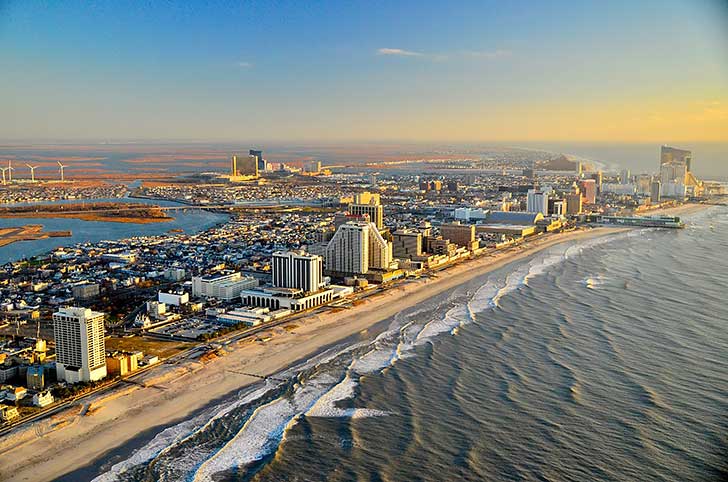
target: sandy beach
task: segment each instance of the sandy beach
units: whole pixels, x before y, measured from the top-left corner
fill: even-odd
[[[271,329],[273,337],[266,343],[247,340],[229,348],[225,355],[204,362],[186,361],[153,370],[144,375],[144,386],[131,385],[83,402],[87,407],[75,407],[53,417],[19,429],[0,440],[0,479],[21,481],[50,480],[87,465],[109,451],[124,444],[142,432],[186,418],[215,399],[261,380],[238,372],[272,375],[297,361],[309,358],[325,347],[365,330],[405,309],[474,278],[498,269],[559,243],[592,238],[618,232],[629,228],[596,228],[542,237],[517,248],[459,264],[440,272],[433,278],[424,278],[402,284],[366,300],[350,309],[305,317],[291,322],[295,327]],[[704,207],[694,204],[667,210],[665,214],[684,215]]]

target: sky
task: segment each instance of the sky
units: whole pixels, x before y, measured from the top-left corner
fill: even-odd
[[[728,141],[728,0],[557,1],[274,1],[200,2],[138,1],[80,2],[18,0],[0,0],[0,140],[87,140],[284,141],[464,141],[635,142]]]

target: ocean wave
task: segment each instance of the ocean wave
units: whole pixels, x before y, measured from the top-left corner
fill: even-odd
[[[483,312],[490,308],[494,307],[493,299],[497,294],[500,289],[497,282],[490,279],[475,292],[466,304],[472,319],[474,320],[474,314]]]
[[[458,304],[447,311],[443,317],[434,319],[427,323],[419,333],[414,341],[414,345],[421,345],[430,341],[437,336],[443,333],[451,332],[453,328],[458,327],[471,320],[470,319],[466,305]]]
[[[360,374],[367,374],[382,370],[392,365],[398,357],[396,346],[394,343],[382,344],[375,345],[373,349],[366,353],[362,356],[354,360],[350,370]]]
[[[567,248],[566,250],[540,258],[536,258],[530,263],[528,272],[523,279],[523,284],[527,285],[529,280],[535,277],[543,274],[552,267],[568,259],[566,255]]]
[[[233,403],[224,403],[193,418],[167,428],[160,432],[149,442],[134,452],[129,458],[114,465],[106,472],[93,479],[94,482],[104,482],[117,480],[125,473],[131,469],[155,459],[173,447],[181,445],[197,434],[208,428],[213,422],[225,416],[242,405],[249,404],[262,397],[272,389],[274,384],[267,380],[265,385],[252,391]]]
[[[284,438],[285,434],[296,422],[298,417],[310,409],[329,389],[328,385],[318,384],[319,380],[314,379],[307,383],[296,386],[292,396],[278,398],[256,409],[252,415],[237,434],[231,439],[214,455],[207,460],[198,468],[193,477],[193,481],[213,481],[214,474],[246,466],[262,459],[273,452]]]
[[[131,469],[148,462],[156,457],[166,449],[174,445],[187,438],[190,434],[194,433],[199,426],[203,425],[208,414],[205,413],[198,416],[173,426],[167,428],[162,431],[143,447],[137,450],[128,458],[115,464],[106,472],[94,478],[92,482],[110,482],[118,480],[120,477]]]
[[[491,304],[495,307],[500,307],[499,302],[501,298],[510,293],[515,291],[520,287],[524,285],[526,277],[530,269],[530,265],[525,265],[518,268],[506,276],[505,283],[502,287],[501,286],[491,300]]]
[[[336,406],[337,402],[354,398],[355,394],[355,390],[358,385],[358,381],[354,380],[348,372],[344,379],[322,396],[305,414],[308,417],[317,417],[350,418],[355,419],[360,418],[391,415],[389,412],[374,409],[360,408],[340,408]]]

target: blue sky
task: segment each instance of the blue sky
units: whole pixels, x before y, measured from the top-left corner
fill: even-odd
[[[668,136],[691,140],[728,140],[728,7],[722,1],[692,0],[585,2],[508,1],[494,2],[47,2],[0,0],[0,98],[6,114],[0,121],[0,139],[53,139],[314,140],[649,140]]]

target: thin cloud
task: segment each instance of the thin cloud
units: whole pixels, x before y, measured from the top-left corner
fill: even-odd
[[[512,55],[511,51],[502,49],[486,51],[465,51],[446,53],[426,53],[395,48],[379,48],[376,53],[380,55],[406,57],[417,57],[437,62],[441,62],[466,58],[477,59],[495,59],[508,57]]]
[[[378,55],[398,56],[413,57],[423,57],[424,54],[418,52],[395,48],[381,48],[376,51]]]
[[[238,62],[238,67],[243,68],[252,68],[253,66],[253,64],[249,62]]]

